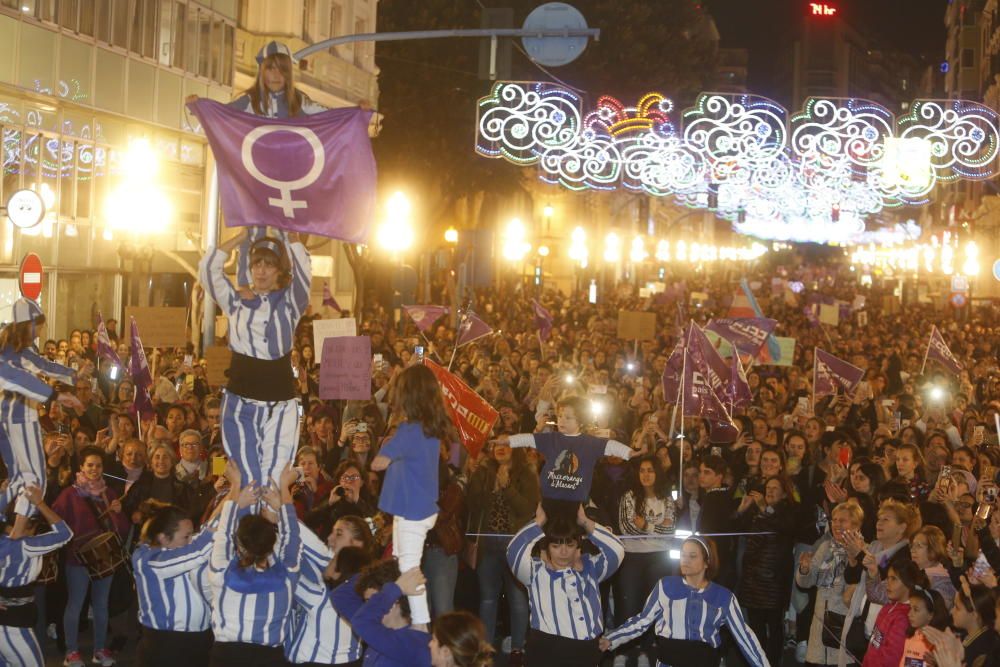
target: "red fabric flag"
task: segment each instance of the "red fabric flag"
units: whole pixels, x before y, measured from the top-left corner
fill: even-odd
[[[435,375],[441,385],[449,415],[459,434],[463,445],[473,457],[478,456],[499,416],[498,412],[487,402],[455,375],[439,365],[425,358],[424,363]]]

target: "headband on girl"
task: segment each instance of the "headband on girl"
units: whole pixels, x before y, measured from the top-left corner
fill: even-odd
[[[704,550],[706,559],[706,564],[711,564],[711,551],[706,541],[705,541],[700,537],[696,535],[691,535],[684,541],[694,541],[698,543]]]
[[[917,584],[912,591],[918,594],[924,599],[927,604],[929,609],[934,609],[934,600],[931,594],[931,591],[927,590]]]

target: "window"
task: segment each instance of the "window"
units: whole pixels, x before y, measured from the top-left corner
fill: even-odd
[[[129,6],[129,0],[113,0],[111,43],[115,46],[123,48],[127,48],[128,44],[128,32],[129,18],[128,14]]]
[[[198,63],[197,74],[203,77],[210,78],[212,73],[211,71],[212,27],[212,21],[210,13],[199,9],[198,14],[199,44],[198,53]]]
[[[964,68],[972,68],[974,65],[975,53],[973,49],[963,49],[961,56],[961,66]]]
[[[222,81],[224,64],[223,60],[224,44],[224,24],[220,16],[215,16],[212,22],[213,39],[210,40],[211,76],[212,80]]]
[[[78,178],[76,186],[76,218],[87,219],[91,218],[91,192],[93,181],[93,146],[89,144],[78,144]]]
[[[61,0],[58,6],[58,22],[63,27],[73,31],[77,30],[79,7],[79,0]]]
[[[92,4],[87,4],[89,5],[80,9],[79,18],[78,32],[88,36],[95,36],[94,25],[95,16]]]
[[[71,218],[75,215],[76,209],[75,186],[77,181],[76,156],[76,142],[64,139],[61,143],[62,160],[61,177],[61,189],[58,203],[60,215]]]
[[[106,43],[111,43],[111,30],[112,0],[95,0],[94,14],[95,30],[94,35],[97,39]]]
[[[303,8],[303,16],[302,37],[304,41],[311,43],[317,40],[317,0],[305,0]]]
[[[157,58],[160,64],[167,66],[172,65],[172,51],[174,44],[171,38],[171,31],[174,26],[171,12],[175,5],[169,0],[164,0],[160,3],[159,14],[159,26],[157,44]]]
[[[134,0],[130,36],[130,45],[129,50],[140,55],[151,58],[155,56],[155,50],[154,46],[156,34],[156,0]]]
[[[342,8],[337,0],[331,0],[329,20],[329,37],[336,37],[341,35],[342,27]]]
[[[363,67],[364,63],[365,63],[368,44],[364,42],[356,42],[354,45],[354,61],[356,66]],[[355,34],[363,34],[368,32],[365,20],[363,19],[356,19],[355,24]]]
[[[220,80],[224,85],[233,85],[234,55],[235,27],[229,24],[224,24],[224,42],[222,76]]]
[[[184,68],[189,72],[194,73],[198,73],[198,10],[189,6],[187,8],[185,24],[185,63]]]
[[[186,19],[187,5],[176,2],[173,17],[174,24],[173,33],[173,50],[171,63],[175,68],[183,69],[185,61],[185,51],[187,47],[186,36]]]

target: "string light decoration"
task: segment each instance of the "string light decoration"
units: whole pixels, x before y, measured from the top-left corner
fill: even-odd
[[[778,240],[846,243],[864,233],[866,218],[888,209],[927,204],[936,184],[960,179],[981,180],[994,176],[1000,143],[997,112],[975,102],[916,100],[909,114],[898,119],[882,105],[861,99],[812,98],[793,116],[773,100],[756,95],[703,93],[682,115],[680,128],[671,121],[673,103],[660,93],[647,93],[632,107],[610,96],[601,97],[592,111],[584,113],[581,99],[567,89],[548,83],[498,82],[479,105],[477,152],[483,156],[539,167],[541,180],[574,190],[634,190],[660,197],[673,196],[680,205],[711,210],[745,234]]]

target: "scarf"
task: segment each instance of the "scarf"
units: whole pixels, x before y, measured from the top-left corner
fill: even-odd
[[[101,498],[105,492],[107,487],[103,477],[95,481],[90,480],[81,472],[77,472],[76,477],[75,486],[82,494],[91,496],[97,498]]]
[[[179,463],[180,468],[184,470],[185,476],[189,477],[197,475],[199,478],[201,475],[201,462],[189,462],[182,459]]]

